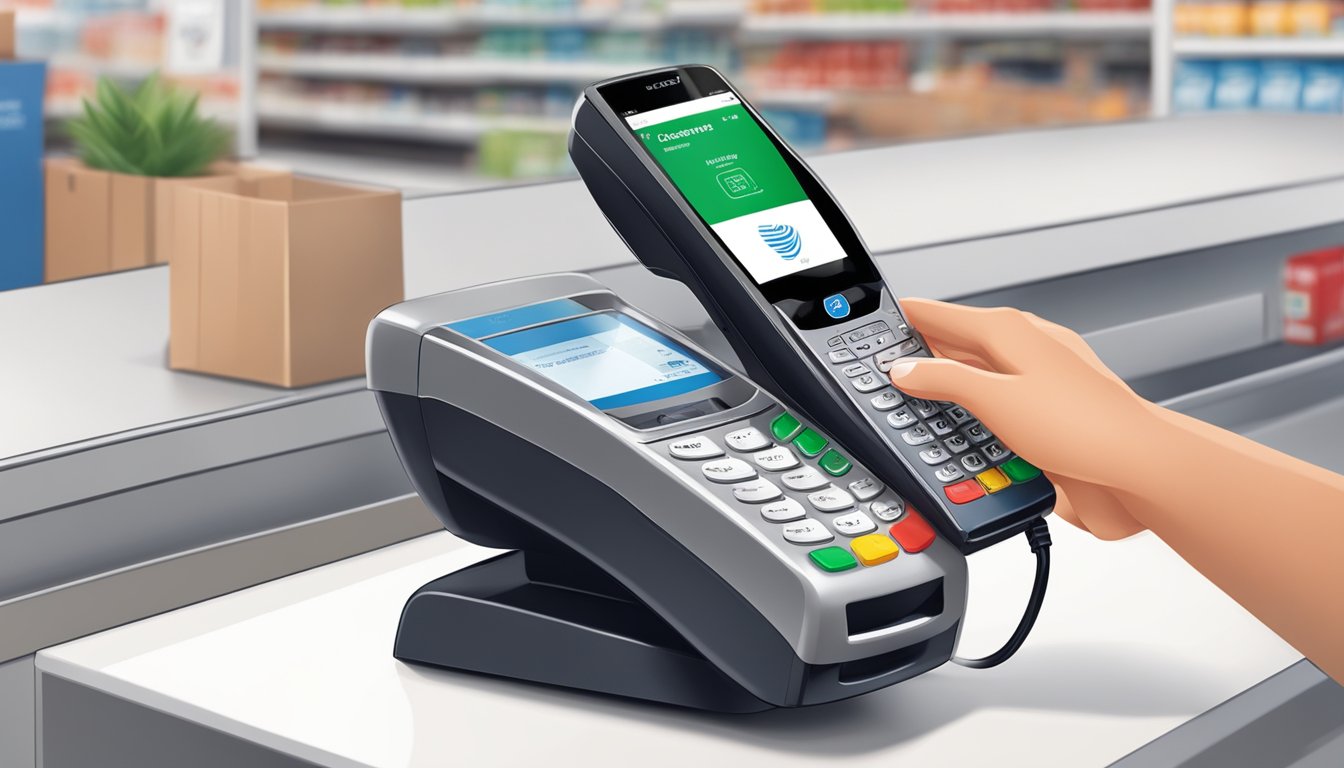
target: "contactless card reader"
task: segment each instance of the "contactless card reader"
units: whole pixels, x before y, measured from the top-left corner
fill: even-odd
[[[856,229],[815,174],[714,69],[700,65],[642,72],[589,86],[575,107],[569,152],[587,187],[616,231],[651,272],[686,283],[730,341],[750,376],[811,421],[825,428],[933,521],[965,553],[1020,533],[1054,506],[1053,487],[1040,471],[1013,453],[967,410],[955,404],[908,398],[888,384],[887,371],[899,358],[929,354],[920,336],[908,323]]]
[[[755,384],[584,275],[562,274],[497,283],[406,302],[383,311],[369,327],[367,372],[397,451],[418,493],[451,532],[483,546],[515,550],[424,585],[405,605],[394,653],[401,660],[722,711],[749,711],[839,700],[899,682],[945,663],[953,653],[966,596],[966,564],[960,553],[830,436],[809,426]]]

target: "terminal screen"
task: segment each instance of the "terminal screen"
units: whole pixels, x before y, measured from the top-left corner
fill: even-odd
[[[627,125],[698,214],[756,283],[763,284],[829,263],[843,260],[848,255],[776,146],[735,94],[724,92],[624,116]]]
[[[521,364],[527,366],[602,410],[610,410],[659,400],[697,390],[723,380],[723,376],[689,351],[656,331],[623,314],[612,312],[602,312],[486,339],[484,343]]]

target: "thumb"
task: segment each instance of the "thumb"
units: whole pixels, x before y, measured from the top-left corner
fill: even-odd
[[[973,411],[977,411],[977,404],[986,402],[988,393],[994,388],[1002,385],[1009,377],[945,358],[912,358],[895,363],[889,372],[892,384],[906,394],[929,400],[958,402]]]

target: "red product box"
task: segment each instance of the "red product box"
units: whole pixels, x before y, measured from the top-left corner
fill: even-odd
[[[1284,276],[1284,340],[1289,343],[1308,345],[1318,345],[1344,338],[1344,245],[1296,255],[1287,260]]]

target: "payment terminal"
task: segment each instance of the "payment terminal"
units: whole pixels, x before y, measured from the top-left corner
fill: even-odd
[[[511,551],[431,582],[414,593],[404,608],[393,654],[400,660],[714,710],[738,712],[836,701],[905,680],[950,660],[966,600],[966,563],[960,553],[841,443],[669,327],[642,314],[587,275],[557,274],[496,283],[405,302],[382,312],[370,325],[367,377],[412,484],[449,531],[477,544]]]
[[[569,152],[587,187],[616,231],[650,271],[687,284],[731,343],[748,374],[799,414],[838,440],[937,526],[961,551],[969,553],[1023,531],[1054,507],[1053,484],[960,405],[906,397],[890,385],[886,372],[900,358],[930,354],[917,331],[906,322],[887,281],[843,210],[814,173],[717,71],[707,66],[686,66],[645,72],[586,87],[574,111]],[[798,449],[807,456],[812,449],[804,441]]]

